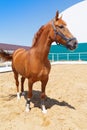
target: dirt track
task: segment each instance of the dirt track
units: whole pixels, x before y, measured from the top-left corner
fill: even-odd
[[[40,92],[41,88],[39,82],[35,83],[33,89],[33,95],[31,105],[31,111],[28,113],[25,112],[25,105],[26,101],[24,97],[21,97],[20,101],[17,101],[16,96],[16,90],[14,78],[12,72],[6,73],[0,73],[0,130],[52,130],[87,130],[87,65],[53,65],[51,71],[49,81],[47,85],[46,91],[47,97],[46,102],[46,106],[48,110],[48,114],[44,114],[41,112],[40,105]],[[27,81],[26,79],[25,86],[25,90],[27,94]]]

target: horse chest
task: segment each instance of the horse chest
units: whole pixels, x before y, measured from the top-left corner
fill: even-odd
[[[40,72],[39,72],[37,76],[40,78],[43,77],[48,76],[49,72],[49,69],[47,67],[43,66]]]
[[[49,72],[49,69],[48,68],[44,66],[45,67],[41,67],[43,68],[38,71],[35,71],[31,73],[31,78],[36,81],[37,80],[41,80],[48,76]]]

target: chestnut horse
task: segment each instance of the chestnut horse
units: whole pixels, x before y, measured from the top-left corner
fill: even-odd
[[[75,37],[73,37],[73,36],[68,29],[66,24],[62,17],[59,17],[59,13],[57,10],[55,18],[53,19],[49,22],[41,27],[38,31],[34,37],[33,43],[31,48],[28,50],[26,50],[22,48],[18,49],[11,55],[3,51],[0,52],[0,56],[1,54],[2,58],[9,59],[9,60],[12,59],[12,68],[14,73],[14,77],[16,82],[17,90],[17,95],[18,99],[20,97],[19,90],[19,84],[18,77],[19,73],[22,77],[21,80],[21,91],[23,94],[24,90],[24,82],[26,77],[28,80],[28,92],[26,104],[26,111],[29,111],[30,109],[30,100],[32,96],[32,91],[33,83],[35,83],[37,81],[41,81],[41,108],[43,113],[46,113],[46,110],[44,102],[45,100],[45,90],[47,82],[48,82],[50,70],[51,68],[50,61],[49,63],[48,57],[49,51],[52,43],[55,42],[63,45],[67,48],[71,50],[74,50],[77,46],[77,41]]]

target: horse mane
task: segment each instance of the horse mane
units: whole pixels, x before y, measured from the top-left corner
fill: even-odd
[[[36,45],[37,42],[42,33],[44,29],[44,25],[42,25],[39,30],[38,30],[34,36],[32,44],[32,47]]]

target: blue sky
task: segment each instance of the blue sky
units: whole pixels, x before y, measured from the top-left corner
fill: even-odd
[[[60,10],[58,11],[61,12],[73,5],[79,2],[84,1],[82,0],[0,0],[0,43],[6,43],[11,44],[24,45],[31,46],[32,44],[32,40],[34,36],[35,32],[36,33],[40,27],[49,21],[55,16],[56,10]]]

